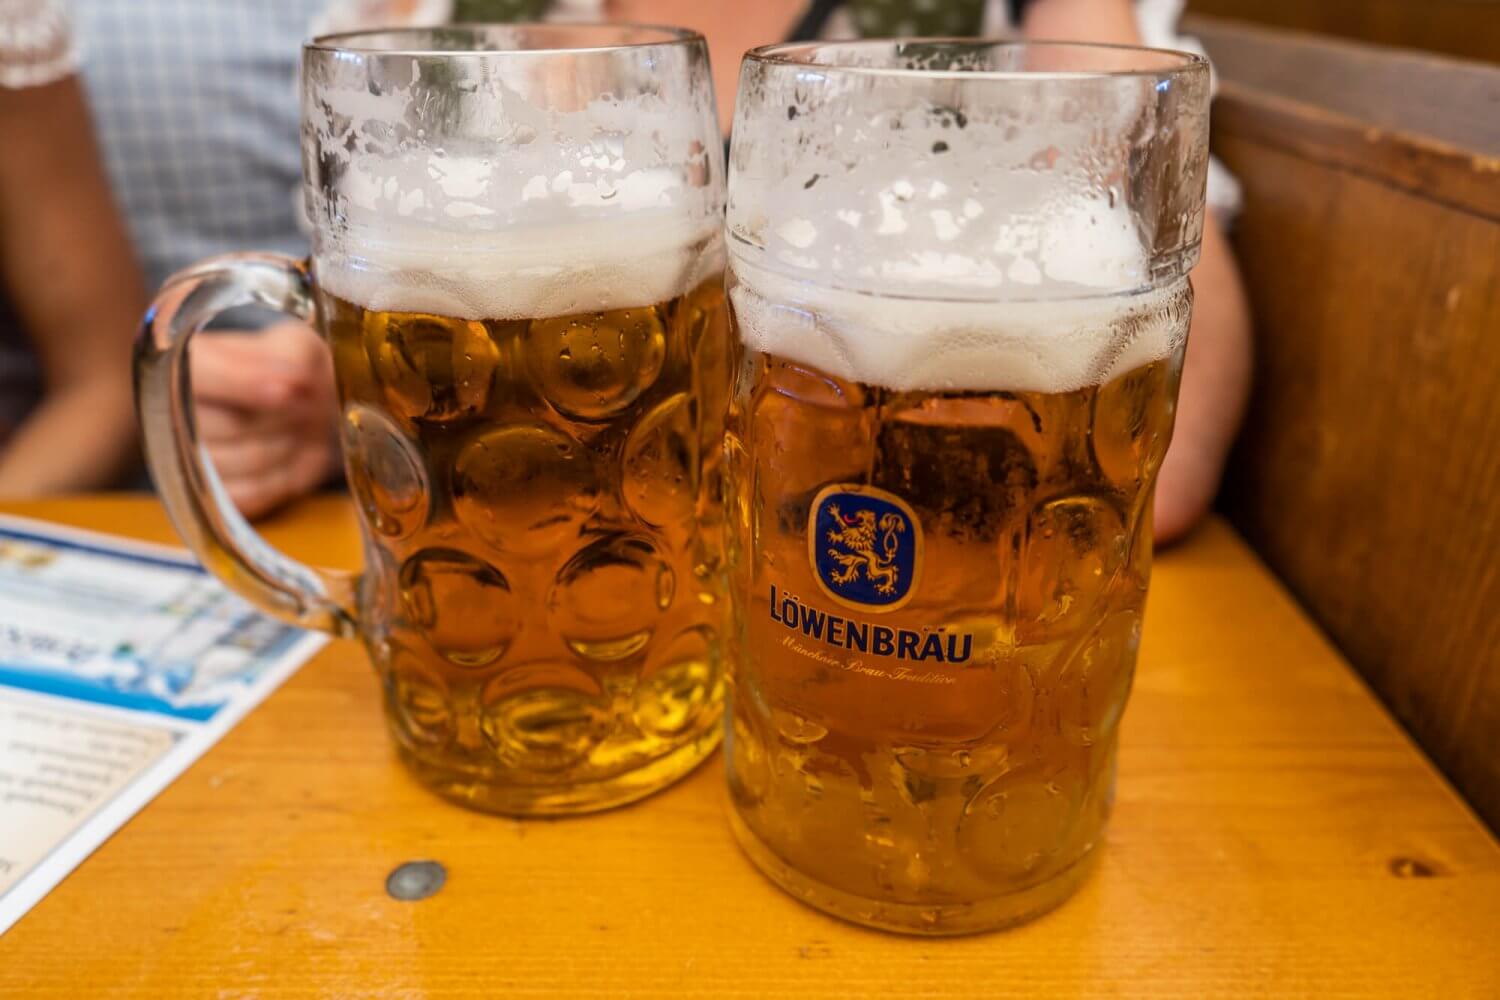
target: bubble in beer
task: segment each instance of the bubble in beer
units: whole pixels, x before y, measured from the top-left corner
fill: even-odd
[[[1115,503],[1098,496],[1073,495],[1046,501],[1033,511],[1029,521],[1018,596],[1021,613],[1018,629],[1024,642],[1056,634],[1070,634],[1086,628],[1124,562],[1127,538],[1121,513]]]
[[[655,305],[534,320],[524,341],[527,361],[540,392],[561,413],[580,420],[604,420],[627,408],[657,379],[666,358],[666,336],[662,314]]]
[[[1167,390],[1168,366],[1151,366],[1130,373],[1101,387],[1095,401],[1092,432],[1092,446],[1100,470],[1119,489],[1136,490],[1150,470],[1158,468],[1164,456],[1169,439],[1170,424],[1164,428],[1159,415],[1154,413],[1151,403]]]
[[[713,704],[719,676],[718,645],[715,630],[708,626],[694,626],[680,632],[669,640],[661,651],[651,657],[636,689],[633,711],[633,718],[642,731],[651,735],[667,737],[687,731]]]
[[[968,863],[990,876],[1007,880],[1038,872],[1049,857],[1064,848],[1079,811],[1079,799],[1071,789],[1033,770],[1005,775],[990,782],[964,804],[957,836],[958,845]]]
[[[689,393],[677,393],[658,404],[635,424],[624,443],[622,493],[631,510],[644,520],[655,525],[674,524],[693,515],[698,497],[700,458],[694,401]]]
[[[365,342],[375,376],[381,385],[388,405],[404,417],[442,423],[476,415],[487,407],[500,354],[482,322],[418,313],[377,312],[365,313]]]
[[[730,795],[741,808],[751,809],[764,800],[771,787],[771,774],[766,745],[758,735],[755,723],[740,705],[738,692],[730,696],[730,723],[725,732],[725,752],[731,763],[727,771]]]
[[[454,730],[453,718],[445,687],[441,679],[409,651],[395,647],[391,656],[387,684],[394,718],[401,732],[414,744],[433,746],[444,745],[451,741]]]
[[[400,569],[402,604],[407,617],[417,626],[434,649],[454,664],[465,667],[483,666],[502,656],[516,632],[515,606],[509,584],[500,570],[464,552],[452,549],[437,548],[421,551],[407,560]]]
[[[827,727],[813,720],[795,712],[775,708],[772,712],[772,720],[781,739],[791,744],[813,744],[824,738],[828,733]]]
[[[865,394],[860,387],[800,365],[771,361],[766,366],[753,413],[752,435],[779,442],[777,451],[764,457],[765,475],[775,478],[786,495],[814,492],[829,481],[861,479],[869,465],[873,449],[871,417],[865,409]],[[806,433],[803,428],[816,428],[816,433]]]
[[[1138,614],[1115,613],[1104,620],[1094,635],[1061,669],[1056,685],[1058,726],[1064,737],[1081,746],[1091,746],[1100,741],[1117,725],[1128,697],[1140,635],[1140,620]]]
[[[675,591],[675,575],[670,564],[664,560],[652,540],[642,535],[614,533],[601,537],[575,554],[559,571],[546,601],[553,626],[575,652],[586,659],[609,661],[631,656],[647,646],[661,611],[670,605]]]
[[[568,687],[543,687],[494,697],[488,688],[482,699],[480,727],[485,739],[502,762],[508,766],[546,772],[559,771],[579,763],[608,735],[611,724],[608,704],[602,697]]]
[[[400,604],[397,561],[387,548],[377,540],[365,549],[365,571],[359,575],[359,617],[366,635],[378,640],[388,632],[392,618],[399,613]]]
[[[344,444],[351,489],[370,523],[379,534],[396,539],[415,531],[425,520],[430,492],[421,464],[414,454],[410,443],[390,419],[368,405],[352,404],[345,413]]]
[[[461,449],[452,467],[452,491],[455,511],[463,524],[487,543],[499,549],[532,555],[553,551],[577,535],[581,525],[597,509],[599,488],[589,455],[578,441],[557,429],[538,424],[515,424],[481,429]]]
[[[694,361],[695,371],[695,388],[700,394],[703,412],[707,414],[723,414],[732,382],[730,374],[730,337],[725,324],[725,296],[721,282],[700,286],[677,309],[676,322],[679,328],[686,327],[685,339]]]
[[[944,745],[915,746],[900,744],[894,745],[892,752],[897,761],[908,771],[926,778],[954,779],[977,775],[995,776],[1013,767],[1009,744],[1001,739]]]

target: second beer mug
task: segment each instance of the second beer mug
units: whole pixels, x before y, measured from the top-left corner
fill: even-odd
[[[734,619],[727,763],[736,834],[750,857],[776,882],[809,903],[860,923],[924,934],[960,933],[1011,924],[1056,904],[1078,884],[1101,835],[1112,797],[1118,724],[1132,680],[1151,555],[1151,495],[1170,432],[1192,298],[1186,275],[1199,250],[1207,158],[1208,69],[1200,59],[1175,53],[1106,47],[914,41],[782,46],[752,52],[742,68],[728,196],[730,299],[742,357],[731,404],[727,464]]]
[[[312,273],[289,259],[252,254],[211,261],[167,281],[137,349],[138,392],[152,472],[177,527],[210,569],[258,605],[293,622],[362,638],[384,687],[390,729],[402,756],[429,787],[476,808],[523,814],[582,812],[636,799],[684,775],[714,749],[720,726],[719,466],[729,376],[722,286],[722,154],[703,38],[687,32],[630,26],[571,25],[374,32],[321,39],[305,48],[302,87],[306,202],[314,231]],[[189,336],[224,309],[255,302],[315,322],[334,353],[348,483],[362,513],[366,568],[356,577],[310,570],[263,546],[223,495],[195,440],[184,379]]]

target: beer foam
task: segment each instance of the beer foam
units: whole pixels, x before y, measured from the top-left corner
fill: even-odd
[[[736,255],[732,264],[735,280],[730,295],[740,338],[749,349],[808,365],[842,378],[902,391],[1026,391],[1059,393],[1102,384],[1139,366],[1172,356],[1185,341],[1192,297],[1186,280],[1130,294],[1109,294],[1066,298],[1005,300],[976,298],[974,282],[965,283],[966,298],[935,298],[832,287],[783,272],[761,268]]]
[[[465,319],[507,319],[540,318],[652,304],[680,295],[723,271],[723,251],[716,227],[704,229],[704,222],[666,213],[649,213],[624,217],[487,231],[438,229],[391,219],[367,235],[353,234],[314,255],[315,274],[323,289],[370,310],[431,313]]]
[[[601,167],[593,161],[574,170],[537,151],[500,157],[450,156],[420,149],[405,153],[351,156],[338,181],[343,213],[335,232],[320,233],[314,259],[318,281],[331,293],[372,310],[431,313],[467,319],[537,318],[650,304],[680,295],[723,268],[717,211],[710,211],[705,190],[688,185],[681,170],[663,167],[629,170],[622,155]]]

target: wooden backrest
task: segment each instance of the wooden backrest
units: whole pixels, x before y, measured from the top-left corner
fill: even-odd
[[[1196,17],[1186,29],[1201,38],[1218,66],[1222,86],[1214,109],[1213,148],[1244,186],[1245,204],[1233,235],[1255,312],[1257,373],[1251,411],[1233,459],[1221,504],[1271,567],[1282,577],[1414,736],[1491,825],[1500,829],[1500,68],[1235,26]]]
[[[1493,0],[1189,0],[1188,9],[1192,12],[1223,17],[1256,24],[1481,60],[1500,61],[1500,5]]]

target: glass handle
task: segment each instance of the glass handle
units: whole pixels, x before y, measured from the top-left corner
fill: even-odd
[[[134,357],[135,394],[148,466],[167,511],[179,535],[209,570],[255,606],[288,622],[350,638],[355,632],[354,597],[358,574],[308,568],[269,546],[238,512],[197,438],[187,351],[192,336],[225,310],[250,305],[264,306],[310,323],[314,317],[311,278],[304,263],[279,254],[245,253],[211,258],[168,278],[144,318]]]

